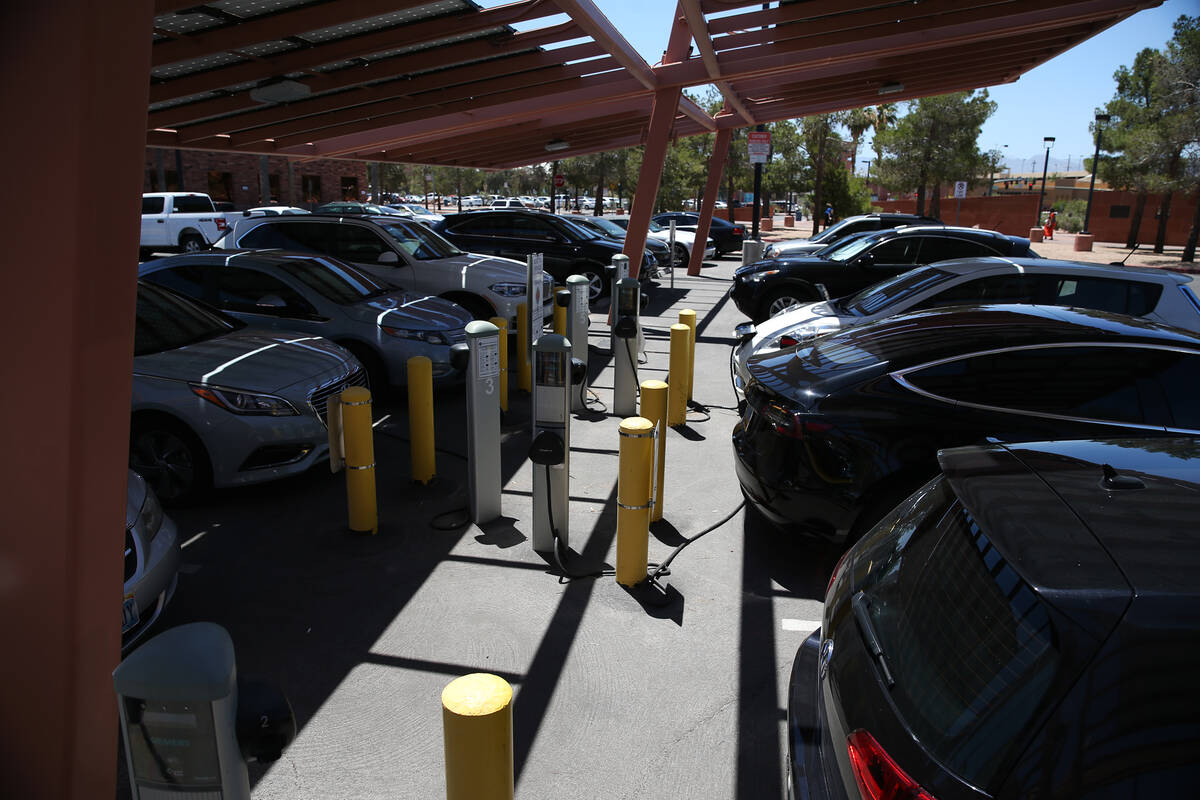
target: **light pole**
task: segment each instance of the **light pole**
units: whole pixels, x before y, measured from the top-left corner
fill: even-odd
[[[1083,224],[1081,233],[1089,234],[1090,213],[1091,209],[1096,175],[1098,171],[1098,163],[1101,146],[1102,125],[1110,121],[1110,115],[1097,113],[1095,117],[1096,125],[1096,142],[1095,153],[1092,165],[1088,196]]]
[[[1045,154],[1041,190],[1039,201],[1038,215],[1034,226],[1041,227],[1041,215],[1043,210],[1046,187],[1046,183],[1049,151],[1053,146],[1056,137],[1044,137]]]

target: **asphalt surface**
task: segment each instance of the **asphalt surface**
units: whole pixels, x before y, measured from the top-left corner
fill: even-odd
[[[433,798],[445,795],[440,693],[453,678],[476,671],[497,674],[513,684],[515,793],[522,798],[776,798],[784,796],[786,688],[794,651],[819,621],[827,576],[840,553],[831,547],[782,535],[744,507],[725,524],[688,547],[673,561],[664,606],[641,601],[610,576],[564,581],[555,564],[533,551],[528,396],[516,390],[514,373],[503,428],[503,518],[483,527],[461,526],[466,506],[465,401],[461,388],[436,395],[437,479],[427,487],[410,481],[407,409],[402,399],[376,403],[379,535],[368,537],[347,532],[344,476],[320,467],[294,480],[215,493],[197,506],[169,509],[186,543],[178,591],[157,630],[202,619],[224,625],[235,642],[239,675],[276,680],[293,704],[300,733],[279,762],[250,770],[255,798]],[[661,280],[643,316],[648,362],[640,366],[639,379],[666,377],[669,328],[684,307],[698,312],[694,399],[711,410],[691,413],[687,426],[668,432],[664,520],[651,527],[650,562],[662,562],[680,542],[734,512],[741,502],[729,437],[737,418],[728,367],[732,328],[745,320],[725,297],[738,256],[707,262],[700,276]],[[618,418],[597,409],[571,419],[569,568],[582,573],[615,565]],[[592,313],[589,363],[594,393],[611,408],[613,380],[605,313]]]

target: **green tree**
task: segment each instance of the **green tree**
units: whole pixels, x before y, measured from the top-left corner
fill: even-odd
[[[932,188],[931,215],[940,216],[941,184],[987,173],[988,157],[978,147],[977,142],[982,126],[995,110],[996,104],[988,99],[987,90],[980,90],[923,98],[909,103],[907,113],[896,122],[895,126],[877,134],[875,141],[881,152],[877,177],[883,184],[896,191],[917,191],[917,214],[925,213],[926,188]]]
[[[832,202],[823,195],[823,185],[826,175],[838,170],[846,171],[842,162],[842,141],[835,129],[844,121],[844,111],[806,117],[801,122],[801,133],[812,170],[813,194],[812,209],[813,235],[819,232],[822,212],[826,202]]]

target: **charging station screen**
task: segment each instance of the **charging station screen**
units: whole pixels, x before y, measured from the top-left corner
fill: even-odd
[[[566,385],[565,365],[566,360],[563,354],[538,352],[536,360],[536,371],[535,380],[539,385],[555,387],[561,387]]]
[[[125,697],[125,707],[130,754],[137,784],[158,786],[220,789],[221,784],[220,767],[217,753],[211,706],[205,703],[159,702]]]
[[[619,290],[619,308],[621,315],[628,316],[634,315],[637,311],[637,288],[633,287],[625,288],[624,287]]]

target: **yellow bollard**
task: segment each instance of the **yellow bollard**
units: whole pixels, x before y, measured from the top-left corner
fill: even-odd
[[[667,406],[669,388],[667,383],[659,380],[647,380],[642,382],[640,392],[641,396],[640,411],[641,415],[655,424],[657,443],[655,458],[655,475],[653,497],[650,519],[652,522],[661,520],[663,516],[663,491],[665,460]]]
[[[529,345],[529,332],[528,307],[526,303],[518,304],[517,317],[517,335],[516,352],[518,377],[518,388],[527,393],[532,391],[532,380],[528,349]]]
[[[474,673],[454,679],[442,691],[444,745],[447,800],[514,800],[514,786],[512,702],[512,688],[505,680],[492,674]]]
[[[415,356],[408,359],[407,364],[411,464],[413,480],[427,484],[436,474],[432,377],[432,361],[426,356]]]
[[[508,412],[508,324],[506,319],[499,317],[493,317],[489,321],[499,329],[499,366],[500,370],[499,383],[499,404],[502,412]]]
[[[341,409],[344,441],[349,527],[352,532],[377,534],[378,523],[373,436],[371,394],[366,387],[349,387],[341,393]]]
[[[649,535],[648,528],[652,502],[651,495],[651,480],[653,460],[655,423],[643,417],[630,417],[621,421],[620,427],[617,503],[617,536],[616,581],[622,585],[631,587],[643,581],[647,576],[648,542]]]
[[[690,331],[687,325],[676,323],[671,326],[670,335],[668,410],[667,424],[673,427],[685,424],[688,393],[688,346]]]
[[[696,322],[697,316],[695,311],[691,309],[682,309],[678,315],[678,322],[689,326],[689,357],[687,375],[688,375],[687,384],[688,389],[687,396],[689,400],[693,399],[694,391],[695,364]]]
[[[566,331],[567,315],[570,297],[570,290],[565,288],[560,288],[555,291],[555,298],[553,316],[553,333],[566,337]]]

